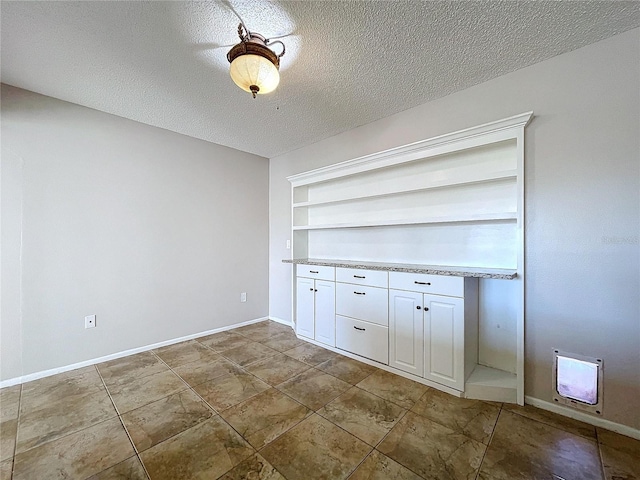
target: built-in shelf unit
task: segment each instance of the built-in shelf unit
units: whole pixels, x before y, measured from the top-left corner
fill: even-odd
[[[453,272],[468,269],[475,271],[502,269],[516,272],[513,279],[480,278],[479,288],[477,369],[470,373],[464,395],[494,400],[507,399],[524,403],[524,130],[532,116],[530,112],[501,120],[287,177],[292,186],[292,258],[286,261],[300,264],[304,261],[362,263],[361,268],[375,264],[388,265],[393,272],[393,265],[425,265],[450,267]],[[294,322],[296,309],[294,292]]]

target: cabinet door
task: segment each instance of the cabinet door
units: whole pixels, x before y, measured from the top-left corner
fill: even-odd
[[[296,330],[298,334],[313,339],[314,337],[314,309],[315,289],[314,284],[315,280],[307,278],[297,277],[296,300]]]
[[[447,386],[464,391],[464,300],[460,298],[424,294],[424,362],[425,368],[424,377]]]
[[[315,283],[315,340],[333,347],[335,347],[335,283],[330,281],[316,280]]]
[[[390,325],[389,348],[390,358],[389,365],[399,369],[419,376],[423,376],[423,361],[424,357],[423,344],[423,294],[419,293],[395,290],[389,290],[389,319]]]

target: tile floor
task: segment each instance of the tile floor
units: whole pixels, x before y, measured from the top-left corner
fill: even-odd
[[[537,409],[460,399],[298,340],[288,327],[267,321],[0,390],[0,479],[39,480],[54,478],[77,479],[225,479],[282,480],[342,479],[359,480],[457,479],[640,480],[640,442],[620,435]]]

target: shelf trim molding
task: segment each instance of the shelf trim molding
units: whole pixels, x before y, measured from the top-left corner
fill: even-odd
[[[309,201],[293,203],[293,208],[302,208],[354,202],[355,201],[375,199],[393,196],[424,192],[452,187],[473,185],[503,181],[511,179],[517,179],[517,169],[500,171],[483,177],[472,179],[456,180],[452,181],[450,180],[438,182],[433,182],[431,185],[403,190],[381,193],[363,195],[355,197],[344,197],[331,200]]]
[[[519,130],[524,128],[531,120],[534,111],[531,111],[500,120],[415,142],[316,169],[289,176],[286,179],[295,187],[328,180],[361,172],[405,162],[426,158],[493,142],[516,138]]]

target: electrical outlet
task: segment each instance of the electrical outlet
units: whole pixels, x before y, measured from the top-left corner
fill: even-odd
[[[246,292],[242,292],[240,296],[240,301],[242,302],[246,302],[247,300],[247,296]]]
[[[85,329],[97,327],[96,326],[96,315],[85,316]]]
[[[286,249],[290,249],[291,247],[291,242],[288,238],[288,240],[286,240]]]

